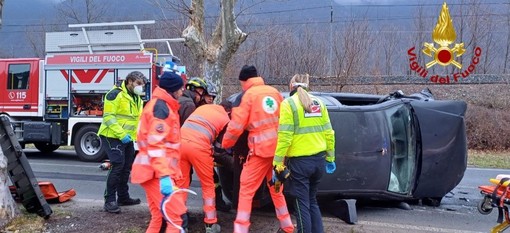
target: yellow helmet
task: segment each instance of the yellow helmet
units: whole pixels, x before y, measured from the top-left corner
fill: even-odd
[[[208,86],[204,79],[198,77],[194,77],[190,79],[189,79],[186,85],[186,89],[193,91],[194,91],[195,88],[202,88],[205,90],[207,90]]]

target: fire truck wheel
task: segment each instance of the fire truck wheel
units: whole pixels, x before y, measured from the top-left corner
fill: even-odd
[[[106,156],[104,150],[101,145],[101,141],[97,133],[99,126],[97,125],[85,125],[78,130],[73,143],[77,154],[81,161],[98,162],[103,160]]]
[[[37,142],[39,143],[34,143],[34,146],[41,152],[46,153],[50,153],[56,150],[61,146],[59,145],[51,145],[50,143],[42,142]]]

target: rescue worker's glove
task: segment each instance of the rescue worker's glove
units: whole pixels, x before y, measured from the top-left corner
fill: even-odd
[[[174,189],[174,185],[170,177],[168,176],[164,176],[160,178],[160,192],[165,196],[171,195],[173,193]]]
[[[278,165],[274,166],[272,177],[270,183],[271,186],[274,186],[275,192],[278,193],[280,192],[280,189],[282,185],[285,181],[290,175],[290,171],[287,169],[285,165]]]
[[[275,184],[278,180],[278,179],[274,170],[272,172],[271,184]]]
[[[225,151],[221,152],[217,152],[213,153],[213,161],[218,164],[232,171],[234,166],[234,160],[233,156]]]
[[[290,172],[285,165],[276,165],[273,170],[276,177],[280,182],[285,182],[286,179],[290,176]]]
[[[125,136],[121,139],[121,142],[124,144],[126,144],[132,141],[132,139],[130,135],[129,134]]]
[[[325,165],[326,171],[326,173],[330,174],[334,173],[335,169],[336,171],[336,166],[335,162],[326,162],[326,167]]]

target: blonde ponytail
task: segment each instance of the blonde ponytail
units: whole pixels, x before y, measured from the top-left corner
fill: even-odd
[[[290,82],[290,85],[291,89],[297,87],[296,92],[297,90],[298,98],[305,111],[305,112],[309,113],[311,112],[312,100],[310,96],[305,89],[306,87],[308,90],[309,82],[309,75],[307,74],[297,74],[295,75],[294,75]]]

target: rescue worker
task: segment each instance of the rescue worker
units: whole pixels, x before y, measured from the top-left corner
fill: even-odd
[[[227,104],[219,105],[211,104],[207,104],[199,107],[193,112],[181,127],[181,143],[182,141],[180,167],[184,177],[176,183],[178,187],[185,188],[189,188],[190,180],[189,172],[192,165],[199,178],[202,189],[203,205],[205,229],[207,233],[220,232],[221,229],[219,224],[217,224],[217,216],[215,204],[215,184],[213,180],[214,165],[213,156],[213,143],[230,120],[228,113],[230,110]]]
[[[244,65],[240,73],[239,78],[244,93],[239,107],[233,108],[232,117],[222,141],[222,148],[231,148],[246,128],[249,131],[248,144],[250,150],[240,177],[240,188],[237,215],[234,224],[234,232],[238,233],[249,232],[251,210],[252,208],[252,201],[256,191],[265,178],[269,182],[272,177],[272,163],[276,146],[278,126],[279,105],[283,99],[279,92],[274,88],[264,84],[264,80],[258,76],[255,66]],[[293,232],[294,227],[291,221],[290,215],[288,211],[285,199],[282,192],[276,193],[274,188],[269,187],[270,193],[274,204],[277,217],[280,223],[280,231],[289,232]]]
[[[196,77],[189,79],[186,85],[186,90],[184,90],[183,95],[179,99],[180,108],[179,109],[180,122],[181,126],[185,121],[198,106],[205,104],[205,99],[204,99],[207,89],[207,84],[203,79]]]
[[[183,91],[183,95],[178,99],[180,106],[178,110],[180,121],[181,128],[185,121],[197,107],[205,103],[204,97],[206,92],[207,86],[206,82],[202,79],[197,77],[192,77],[186,84],[186,90]],[[187,212],[186,217],[189,221],[189,223],[194,223],[196,218],[191,217]],[[190,180],[189,178],[190,185],[192,180],[191,178],[193,173],[193,169],[190,169],[189,174]],[[186,221],[184,227],[188,228],[187,227],[188,221]]]
[[[125,80],[121,82],[119,86],[115,86],[105,95],[103,120],[98,132],[102,142],[102,146],[106,147],[106,152],[111,164],[111,168],[108,173],[104,195],[104,210],[111,213],[120,213],[119,206],[140,204],[140,199],[130,197],[128,183],[133,161],[135,156],[134,143],[137,137],[136,134],[139,120],[143,107],[143,102],[140,96],[143,94],[144,87],[147,81],[146,77],[139,71],[133,71],[127,75]]]
[[[141,116],[137,142],[139,148],[139,152],[136,157],[133,166],[133,173],[131,178],[131,182],[140,184],[144,189],[146,193],[146,197],[151,215],[151,219],[146,232],[150,233],[165,232],[165,227],[167,232],[181,232],[176,227],[164,221],[161,211],[160,206],[163,196],[171,195],[176,188],[175,182],[183,177],[179,168],[180,152],[180,127],[178,111],[179,105],[177,100],[182,94],[183,81],[181,77],[173,72],[164,72],[160,79],[159,84],[155,89],[153,93],[153,98],[147,103]],[[171,201],[166,206],[167,216],[175,225],[182,226],[185,219],[186,208],[183,194],[180,192],[173,195]]]
[[[219,177],[218,172],[213,168],[213,176],[215,188],[215,201],[217,210],[225,212],[230,212],[231,206],[224,201],[223,197],[222,188]],[[205,104],[212,104],[217,96],[217,91],[213,83],[207,81],[207,88],[206,93],[204,97]],[[226,161],[222,158],[218,159],[217,155],[214,159],[215,165],[223,166],[220,161]],[[231,105],[228,101],[221,102],[224,106],[228,103],[229,108],[228,113],[230,114],[231,109]],[[225,154],[219,153],[223,157],[225,157]]]
[[[296,74],[291,80],[289,86],[291,95],[281,103],[280,110],[278,137],[275,155],[273,162],[274,170],[273,180],[279,179],[284,182],[283,174],[288,173],[283,158],[288,157],[286,162],[290,171],[290,178],[286,184],[286,191],[294,200],[297,229],[299,233],[319,233],[323,232],[322,218],[316,197],[317,189],[325,169],[327,173],[332,173],[336,170],[335,159],[335,138],[326,107],[318,98],[308,93],[309,75]]]

